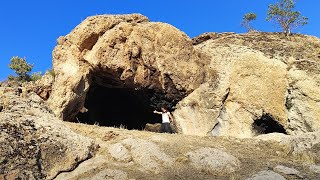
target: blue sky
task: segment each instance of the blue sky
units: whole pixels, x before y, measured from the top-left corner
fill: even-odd
[[[230,0],[226,1],[218,0],[199,0],[195,1],[187,0],[161,0],[157,1],[145,0],[79,0],[75,1],[71,0],[2,0],[0,3],[0,15],[1,19],[0,38],[0,81],[5,79],[10,74],[15,73],[7,67],[11,57],[15,56],[26,57],[28,62],[34,64],[34,71],[44,71],[51,68],[52,62],[52,51],[56,43],[56,39],[60,36],[68,34],[71,30],[88,16],[100,14],[117,14],[140,13],[148,16],[151,21],[157,21],[169,23],[183,31],[191,37],[199,35],[205,32],[233,32],[242,33],[246,31],[240,24],[244,13],[253,12],[257,14],[257,20],[253,23],[254,27],[260,31],[280,31],[274,24],[265,21],[268,4],[276,2],[276,0]],[[301,11],[302,15],[309,17],[309,24],[304,27],[295,30],[295,32],[312,35],[320,37],[320,12],[319,14],[320,1],[316,0],[299,0],[296,5],[296,9]]]

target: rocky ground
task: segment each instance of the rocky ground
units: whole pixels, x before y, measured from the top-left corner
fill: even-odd
[[[97,177],[97,179],[104,177],[130,179],[245,179],[250,178],[255,179],[259,178],[280,179],[318,179],[320,176],[319,171],[319,158],[320,132],[312,133],[301,136],[290,136],[279,134],[262,135],[255,138],[247,139],[243,139],[216,137],[206,137],[200,138],[196,136],[188,136],[177,134],[163,134],[112,128],[70,123],[66,125],[79,134],[92,138],[100,147],[93,158],[83,163],[71,173],[63,173],[58,176],[57,179],[73,178],[74,179]]]
[[[273,179],[320,179],[320,132],[307,133],[302,135],[291,136],[275,133],[258,136],[254,138],[240,139],[229,137],[204,137],[176,134],[163,134],[144,131],[130,130],[116,128],[65,122],[58,120],[48,108],[43,100],[33,92],[25,94],[14,88],[0,88],[0,96],[2,109],[0,116],[1,137],[0,142],[1,151],[0,174],[0,179],[13,179],[17,178],[26,179],[248,179],[266,178]]]

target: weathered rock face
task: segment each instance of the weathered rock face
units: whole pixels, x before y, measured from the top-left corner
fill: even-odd
[[[163,101],[172,106],[180,100],[188,93],[197,88],[205,80],[205,74],[203,70],[204,61],[200,54],[194,51],[191,40],[183,33],[177,29],[167,24],[149,22],[145,16],[134,14],[132,15],[106,16],[99,16],[89,17],[72,31],[69,35],[59,38],[58,44],[53,53],[53,66],[56,77],[49,103],[51,107],[58,116],[65,120],[73,120],[80,109],[84,106],[86,95],[90,87],[97,85],[112,88],[150,89],[162,95],[159,101]]]
[[[167,24],[149,22],[145,16],[135,14],[129,15],[89,17],[65,37],[60,37],[53,53],[53,66],[56,76],[51,95],[48,102],[55,113],[64,120],[73,121],[78,118],[79,111],[84,112],[88,111],[103,119],[109,117],[97,115],[108,111],[114,105],[105,106],[101,101],[114,103],[111,97],[102,95],[113,93],[110,89],[115,89],[119,91],[141,91],[147,99],[142,102],[155,109],[164,104],[175,107],[174,116],[178,132],[185,134],[204,136],[208,135],[221,136],[250,137],[260,134],[275,132],[294,134],[319,130],[320,126],[320,106],[319,102],[320,70],[320,40],[314,37],[299,35],[293,35],[288,38],[278,33],[251,33],[247,34],[223,33],[207,33],[191,40],[182,32]],[[131,98],[127,98],[128,103],[122,100],[123,105],[130,104]],[[93,98],[92,104],[86,102]],[[102,94],[97,97],[91,94]],[[100,107],[100,112],[95,111]],[[101,91],[101,87],[106,88]]]
[[[34,92],[40,97],[44,100],[46,100],[48,99],[50,95],[52,90],[52,86],[54,79],[54,75],[48,71],[40,78],[40,79],[34,82],[33,81],[24,83],[22,85],[22,90],[24,94],[32,91]]]
[[[319,70],[320,60],[319,56],[320,42],[318,38],[298,35],[294,35],[288,40],[280,34],[272,33],[252,33],[241,35],[230,33],[207,33],[193,39],[195,48],[211,58],[211,62],[205,66],[218,72],[219,81],[214,86],[210,86],[205,83],[180,102],[174,114],[179,123],[181,132],[186,134],[207,135],[222,135],[240,137],[251,137],[257,134],[275,132],[294,134],[319,130],[320,115],[319,117],[320,108],[318,92],[320,86],[319,81],[320,74]]]
[[[61,172],[71,170],[75,168],[77,164],[91,157],[94,152],[94,143],[90,138],[84,137],[73,132],[55,117],[39,96],[32,92],[27,94],[22,97],[22,93],[13,88],[4,88],[0,87],[0,104],[3,108],[0,113],[0,179],[51,179]]]

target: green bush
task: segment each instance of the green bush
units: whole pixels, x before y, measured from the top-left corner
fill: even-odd
[[[254,31],[254,29],[251,24],[253,20],[256,20],[257,16],[256,14],[251,12],[252,13],[249,13],[245,14],[241,23],[242,26],[246,28],[248,32]]]
[[[26,58],[21,58],[17,56],[11,58],[9,66],[10,69],[14,70],[14,71],[18,76],[18,80],[23,82],[28,81],[30,80],[30,76],[29,74],[33,67],[33,65],[28,63],[27,64]]]
[[[282,27],[284,33],[288,35],[291,33],[292,29],[297,28],[297,27],[306,25],[308,22],[308,18],[300,15],[302,14],[298,11],[294,11],[295,5],[295,4],[294,0],[281,0],[275,4],[270,4],[268,10],[267,15],[267,19],[265,20],[269,21],[272,20],[278,24]]]
[[[7,81],[16,81],[17,79],[18,78],[12,75],[9,75],[7,79],[9,80]]]
[[[35,72],[31,74],[30,79],[32,81],[36,81],[40,79],[41,79],[42,75],[42,72]]]

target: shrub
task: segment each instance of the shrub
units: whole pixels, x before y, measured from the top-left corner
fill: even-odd
[[[17,79],[18,78],[12,75],[9,75],[7,79],[9,80],[7,81],[16,81]]]
[[[246,28],[248,32],[254,31],[254,29],[251,25],[252,21],[255,20],[256,20],[257,16],[256,14],[251,12],[252,13],[248,13],[244,15],[241,25]]]
[[[23,81],[21,82],[28,81],[30,79],[30,75],[29,74],[33,67],[33,65],[28,63],[27,64],[26,58],[21,58],[17,56],[11,58],[9,66],[10,69],[14,70],[14,71],[18,76],[19,81]]]
[[[284,34],[285,32],[288,36],[291,33],[292,29],[296,28],[300,26],[303,26],[308,23],[308,18],[300,15],[302,14],[298,11],[294,11],[293,9],[295,8],[295,4],[294,0],[281,0],[275,4],[270,4],[268,9],[267,16],[267,21],[273,20],[274,21],[282,27]]]
[[[42,72],[35,72],[31,74],[30,79],[32,81],[36,81],[40,79],[41,79],[42,75]]]

